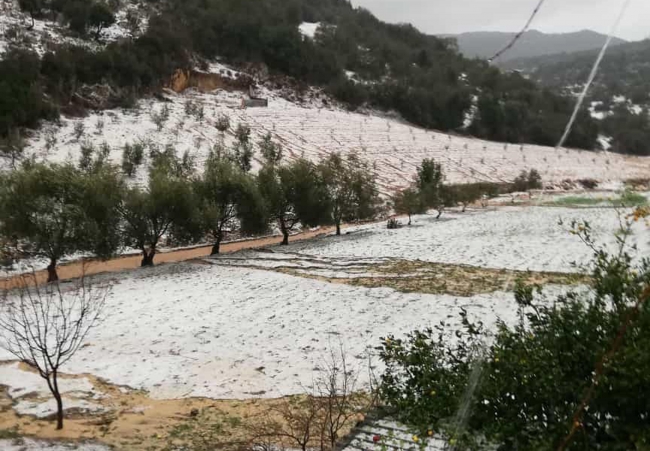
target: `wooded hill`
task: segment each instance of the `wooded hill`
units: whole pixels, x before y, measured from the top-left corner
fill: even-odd
[[[515,73],[505,73],[483,61],[467,59],[459,53],[453,40],[426,35],[409,25],[392,25],[380,21],[365,9],[354,8],[345,0],[140,0],[153,11],[145,32],[138,36],[113,42],[98,49],[67,44],[55,47],[39,57],[25,46],[8,50],[0,64],[0,135],[5,140],[15,140],[20,128],[37,126],[40,119],[53,119],[61,112],[77,112],[76,92],[84,86],[109,85],[113,93],[110,106],[130,106],[137,97],[154,93],[166,84],[176,69],[193,67],[218,58],[232,64],[256,62],[265,64],[272,75],[291,77],[301,86],[319,86],[352,109],[362,106],[397,112],[405,119],[423,127],[467,133],[490,140],[556,145],[573,107],[573,98],[558,95]],[[20,0],[21,8],[36,18],[55,16],[68,25],[70,34],[90,40],[100,38],[102,28],[110,23],[123,6],[119,0],[89,2],[80,0]],[[583,110],[566,145],[588,149],[597,147],[598,124]],[[299,25],[304,22],[322,23],[313,39],[300,34]]]

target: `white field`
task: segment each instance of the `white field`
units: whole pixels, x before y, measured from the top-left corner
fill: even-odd
[[[62,442],[58,441],[54,442],[48,441],[36,440],[28,438],[22,438],[18,439],[4,439],[0,440],[0,448],[4,451],[71,451],[75,450],[88,451],[109,451],[112,449],[103,445],[87,442],[83,443],[73,442]]]
[[[269,108],[240,109],[241,94],[218,91],[214,93],[186,92],[180,95],[167,93],[168,101],[150,100],[141,101],[137,110],[116,110],[93,113],[82,119],[61,118],[61,125],[47,124],[29,140],[27,152],[42,159],[60,161],[70,158],[76,160],[80,153],[80,142],[92,143],[97,147],[105,143],[111,148],[111,160],[119,164],[124,144],[138,142],[153,142],[162,148],[166,145],[173,145],[179,154],[188,151],[194,156],[200,170],[210,148],[220,141],[220,134],[213,125],[221,114],[230,117],[231,130],[224,139],[228,145],[234,140],[233,131],[240,122],[252,127],[254,143],[269,132],[283,146],[287,159],[304,156],[314,161],[333,152],[355,152],[372,163],[382,193],[387,194],[410,183],[418,166],[424,158],[433,158],[443,163],[448,183],[480,181],[500,182],[511,181],[523,170],[538,169],[547,184],[555,184],[567,179],[593,178],[603,182],[619,181],[635,177],[646,177],[650,170],[650,159],[598,152],[560,149],[530,145],[507,145],[421,129],[388,117],[348,112],[336,107],[324,107],[315,100],[300,105],[281,98],[277,93],[261,90],[270,99]],[[186,114],[184,106],[189,100],[204,106],[205,118],[201,121]],[[164,105],[169,107],[170,117],[159,132],[151,117],[151,112],[160,112]],[[75,139],[74,129],[76,122],[83,122],[85,131],[79,142]],[[135,180],[141,181],[146,178],[146,168],[141,168]]]
[[[452,331],[459,327],[459,309],[466,308],[472,320],[481,320],[490,328],[498,318],[510,323],[517,318],[511,285],[504,286],[503,291],[469,297],[402,293],[386,288],[368,288],[330,283],[241,266],[297,266],[310,271],[330,271],[327,276],[358,273],[363,264],[394,258],[471,264],[501,268],[572,271],[571,260],[586,263],[591,253],[556,223],[558,219],[588,219],[598,236],[606,242],[619,225],[614,209],[584,209],[504,207],[497,210],[451,214],[436,222],[429,216],[416,217],[414,226],[388,231],[383,224],[350,228],[350,234],[273,248],[268,251],[229,255],[199,263],[175,264],[105,276],[113,281],[102,323],[91,332],[86,343],[64,370],[72,374],[90,373],[120,385],[146,389],[155,398],[181,398],[197,396],[228,398],[274,397],[300,392],[312,383],[329,350],[342,344],[355,364],[367,369],[369,352],[387,333],[399,335],[444,321]],[[15,368],[5,366],[0,375],[0,384],[9,385],[17,398],[26,391],[20,378],[13,376]],[[648,253],[649,230],[639,226],[636,237],[642,255]],[[546,287],[549,295],[556,294],[564,288]],[[362,369],[361,380],[366,383],[370,375]],[[2,351],[0,361],[12,358]],[[375,357],[376,373],[382,371]],[[93,401],[91,392],[82,399]]]
[[[507,269],[570,272],[576,271],[573,262],[583,266],[591,260],[592,252],[574,236],[568,233],[572,220],[587,220],[599,241],[613,250],[615,242],[613,234],[620,226],[618,212],[612,208],[593,208],[573,209],[550,207],[502,207],[496,210],[486,211],[476,210],[463,213],[450,213],[437,220],[432,216],[414,216],[414,226],[389,231],[383,224],[362,228],[357,232],[341,239],[328,239],[296,243],[292,249],[303,254],[336,258],[362,257],[367,258],[379,256]],[[650,232],[640,223],[633,228],[637,233],[631,238],[639,246],[639,255],[646,255],[650,250]]]

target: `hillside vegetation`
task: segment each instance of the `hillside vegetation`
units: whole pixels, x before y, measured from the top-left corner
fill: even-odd
[[[639,42],[628,43],[610,48],[601,64],[593,86],[589,94],[589,100],[593,103],[595,112],[604,113],[601,128],[605,134],[612,137],[612,150],[644,155],[650,154],[650,122],[648,118],[647,110],[650,105],[650,39]],[[504,68],[520,70],[536,81],[551,89],[568,94],[575,93],[588,77],[598,52],[582,52],[514,60],[502,64]]]
[[[8,49],[0,66],[0,137],[15,143],[22,128],[36,126],[39,120],[55,118],[60,112],[77,114],[84,105],[77,94],[82,89],[108,88],[108,100],[101,107],[130,106],[138,96],[154,93],[166,84],[176,69],[193,67],[218,58],[229,63],[264,63],[272,76],[282,76],[285,83],[295,80],[298,88],[313,85],[321,87],[352,109],[362,106],[397,112],[406,120],[423,127],[465,132],[491,140],[555,145],[572,109],[573,99],[556,95],[517,74],[504,74],[484,62],[466,59],[457,52],[453,41],[425,35],[408,25],[389,25],[378,20],[366,10],[354,8],[345,0],[230,0],[142,1],[152,12],[145,32],[98,47],[71,44],[55,46],[40,56],[34,54],[25,46]],[[25,13],[37,18],[57,17],[69,27],[68,33],[90,41],[100,40],[102,31],[124,7],[119,0],[104,3],[98,0],[88,9],[77,0],[21,0],[20,4]],[[598,126],[584,110],[566,144],[592,150],[596,145]],[[321,24],[313,38],[301,35],[299,25],[305,22]]]

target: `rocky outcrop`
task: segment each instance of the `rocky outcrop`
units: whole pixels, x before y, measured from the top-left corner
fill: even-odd
[[[205,72],[197,70],[182,70],[180,69],[175,72],[170,81],[169,88],[178,93],[182,92],[189,88],[193,88],[203,92],[210,92],[219,89],[231,91],[247,91],[250,86],[254,84],[252,77],[242,74],[238,74],[233,77],[225,75]]]

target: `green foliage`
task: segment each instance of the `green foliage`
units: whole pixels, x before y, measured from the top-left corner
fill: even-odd
[[[252,168],[252,160],[254,151],[252,145],[249,141],[239,141],[234,144],[231,154],[232,159],[238,166],[243,172],[249,172]]]
[[[537,170],[531,168],[530,172],[522,171],[518,177],[516,177],[513,183],[513,190],[516,192],[522,192],[534,189],[541,189],[543,185],[542,184],[541,176]]]
[[[251,127],[246,124],[242,123],[240,123],[237,128],[235,132],[235,136],[238,142],[241,143],[248,143],[250,140],[251,129],[249,128]]]
[[[21,10],[29,13],[32,19],[32,27],[34,26],[33,19],[41,15],[44,5],[43,0],[19,0],[18,4]]]
[[[267,228],[267,223],[263,200],[253,177],[247,174],[229,159],[213,153],[207,160],[203,175],[195,181],[194,187],[199,203],[199,210],[200,230],[211,237],[214,244],[212,254],[218,254],[220,245],[226,233],[232,233],[238,230],[243,234],[253,234],[262,232]]]
[[[270,164],[275,164],[279,163],[283,156],[283,150],[280,144],[273,142],[270,132],[260,140],[259,145],[260,153],[264,159],[264,161]]]
[[[22,436],[21,435],[17,427],[13,427],[15,428],[5,429],[0,429],[0,439],[7,440],[20,440]]]
[[[58,117],[58,110],[46,101],[40,77],[41,64],[37,55],[26,51],[10,49],[0,61],[0,138],[6,138],[15,133],[22,127],[34,127],[43,119],[54,119]]]
[[[228,116],[221,114],[218,118],[215,123],[215,126],[220,133],[224,133],[229,130],[230,126],[230,120]]]
[[[82,0],[52,0],[48,3],[52,10],[63,14],[63,16],[68,23],[69,28],[73,31],[81,35],[85,35],[88,29],[93,29],[95,33],[94,38],[99,39],[101,30],[115,23],[116,18],[108,4],[102,0],[94,0],[90,1]]]
[[[386,338],[379,350],[386,369],[381,379],[381,395],[386,403],[395,409],[398,418],[420,431],[441,431],[456,442],[456,449],[479,449],[491,443],[500,449],[555,450],[574,426],[578,429],[567,449],[601,449],[606,450],[647,449],[650,438],[647,419],[650,414],[650,359],[646,350],[650,344],[650,260],[633,258],[627,242],[632,221],[623,219],[624,229],[616,235],[619,249],[611,254],[593,242],[589,224],[575,222],[571,231],[593,250],[594,259],[589,268],[593,281],[593,290],[570,292],[551,301],[541,298],[536,288],[518,283],[515,292],[520,320],[513,326],[500,322],[490,345],[485,345],[486,333],[480,325],[472,324],[463,313],[464,330],[451,339],[444,324],[434,329],[413,332],[404,339]],[[574,424],[574,415],[595,379],[593,396]],[[459,409],[468,408],[467,421],[459,427],[456,421]]]
[[[150,115],[152,121],[156,126],[159,132],[163,129],[165,124],[169,118],[170,114],[170,109],[166,104],[161,107],[159,111],[152,111]]]
[[[271,221],[276,221],[283,236],[283,244],[288,244],[289,234],[299,224],[306,226],[315,226],[325,223],[329,210],[325,208],[328,204],[327,192],[324,185],[318,175],[316,167],[306,159],[299,159],[287,164],[279,165],[268,162],[263,166],[258,175],[259,190],[265,201],[267,212]]]
[[[635,207],[644,206],[648,204],[648,198],[642,194],[634,192],[630,190],[625,190],[621,196],[619,201],[613,200],[614,205],[625,207]]]
[[[80,251],[91,252],[100,257],[107,257],[114,253],[119,244],[119,233],[117,209],[121,197],[122,185],[117,173],[109,165],[95,165],[87,171],[82,171],[69,164],[29,164],[3,176],[0,193],[1,235],[9,240],[21,240],[28,243],[32,254],[48,258],[52,268],[51,279],[55,280],[56,274],[54,268],[61,257]]]
[[[562,206],[581,206],[604,205],[611,205],[615,207],[638,207],[648,205],[648,200],[644,195],[628,190],[615,197],[603,198],[579,196],[568,196],[557,199],[552,202],[553,205]]]
[[[590,206],[602,204],[607,201],[604,199],[595,197],[575,196],[567,196],[556,199],[552,202],[553,205],[562,206]]]
[[[473,183],[469,184],[452,185],[448,187],[452,194],[452,198],[463,206],[463,213],[467,206],[479,200],[483,195],[487,195],[485,187],[480,183]]]
[[[239,123],[235,132],[236,142],[233,147],[231,156],[234,162],[239,166],[242,171],[247,172],[251,171],[252,165],[253,149],[252,144],[250,141],[251,129],[247,124]]]
[[[442,194],[444,175],[442,165],[436,162],[432,159],[425,159],[417,169],[416,179],[415,183],[424,206],[427,208],[436,208],[443,203],[442,198]]]
[[[186,150],[181,158],[178,157],[176,151],[172,145],[167,144],[162,151],[154,144],[150,144],[151,171],[155,173],[161,172],[179,178],[189,179],[193,175],[195,168],[195,161],[193,156]]]
[[[612,137],[611,145],[612,145],[611,151],[644,156],[650,155],[650,119],[647,108],[643,110],[640,114],[636,114],[630,111],[627,105],[623,104],[614,109],[613,115],[604,118],[602,127],[605,134]]]
[[[395,214],[408,215],[409,219],[409,226],[412,221],[411,219],[412,215],[424,213],[426,209],[423,204],[418,191],[414,188],[410,187],[399,192],[392,197],[393,207]]]
[[[123,173],[129,177],[134,177],[138,167],[143,163],[144,157],[144,145],[141,143],[136,143],[132,144],[126,143],[123,149],[121,166]]]
[[[160,157],[159,165],[153,165],[150,171],[148,184],[146,188],[133,187],[126,191],[120,213],[124,224],[124,237],[126,244],[140,250],[143,255],[142,266],[152,266],[154,258],[161,240],[165,236],[172,240],[176,238],[181,238],[184,231],[192,229],[191,225],[195,219],[196,201],[189,182],[184,173],[177,170],[180,163],[169,163],[170,155]]]
[[[116,19],[113,13],[107,4],[101,1],[96,1],[91,4],[88,14],[88,25],[95,30],[95,39],[99,39],[102,30],[109,27],[115,23]]]
[[[317,180],[321,181],[326,192],[327,198],[327,203],[331,221],[336,225],[338,235],[340,235],[340,223],[369,219],[375,216],[379,202],[374,173],[369,165],[352,153],[345,161],[340,154],[332,153],[318,165]]]
[[[15,169],[17,162],[23,158],[26,144],[18,129],[11,131],[8,136],[4,138],[0,137],[0,158],[3,158],[9,161],[11,167]]]

